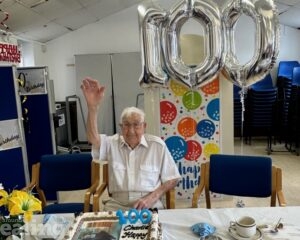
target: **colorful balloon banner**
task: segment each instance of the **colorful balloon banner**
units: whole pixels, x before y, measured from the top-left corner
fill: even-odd
[[[219,113],[220,109],[219,102],[219,80],[215,79],[210,83],[198,89],[191,90],[179,81],[171,79],[164,88],[160,88],[160,130],[162,139],[166,142],[167,146],[170,151],[173,158],[177,165],[182,178],[176,190],[178,198],[191,199],[194,189],[198,185],[200,178],[200,166],[202,162],[208,161],[211,154],[220,152],[220,134]],[[214,198],[220,197],[220,195],[213,195]]]

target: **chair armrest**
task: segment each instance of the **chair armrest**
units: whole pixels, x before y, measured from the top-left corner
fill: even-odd
[[[205,186],[205,180],[206,170],[207,164],[203,163],[205,164],[201,164],[201,170],[200,181],[199,185],[195,189],[193,194],[192,203],[192,208],[198,208],[198,200]]]
[[[167,209],[175,209],[175,189],[170,189],[170,190],[166,192],[166,205]]]
[[[31,182],[23,188],[21,189],[24,191],[32,191],[37,185],[38,187],[39,175],[39,163],[35,164],[33,164],[32,167],[32,175]]]
[[[88,212],[90,211],[90,207],[91,197],[96,191],[99,184],[99,181],[95,181],[97,182],[94,182],[90,188],[89,187],[85,193],[84,200],[84,212]]]
[[[277,195],[279,206],[284,207],[286,206],[286,201],[284,195],[282,191],[278,191],[277,194]]]
[[[277,168],[276,177],[276,189],[277,195],[279,206],[283,206],[282,207],[286,206],[286,202],[282,189],[282,170],[281,168]]]
[[[100,198],[105,190],[106,190],[107,186],[107,183],[105,182],[103,182],[97,189],[93,196],[93,212],[99,212],[100,210],[99,204]]]
[[[204,184],[201,184],[201,182],[204,182],[202,181],[201,181],[199,186],[196,188],[193,194],[192,203],[192,208],[198,208],[198,199],[200,198],[200,194],[201,194],[204,188]]]
[[[30,182],[28,185],[23,188],[22,187],[22,191],[31,192],[36,186],[36,182]]]

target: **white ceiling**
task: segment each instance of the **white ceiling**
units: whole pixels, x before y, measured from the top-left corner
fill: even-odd
[[[17,38],[45,43],[62,35],[91,23],[96,22],[107,16],[115,13],[138,3],[144,2],[141,0],[0,0],[0,31],[12,32]],[[280,22],[282,24],[296,28],[300,28],[300,0],[275,0],[278,9]],[[173,0],[174,4],[180,0]],[[7,20],[4,19],[8,16]]]

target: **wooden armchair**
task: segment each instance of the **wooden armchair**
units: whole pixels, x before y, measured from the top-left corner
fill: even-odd
[[[92,211],[91,199],[99,184],[99,163],[93,162],[90,154],[84,153],[77,153],[75,154],[45,155],[42,156],[40,161],[32,166],[32,176],[30,184],[24,188],[24,190],[37,191],[38,197],[42,203],[42,213],[76,213]],[[82,202],[66,203],[59,203],[57,195],[58,191],[65,191],[84,190],[87,189],[83,197]]]
[[[101,165],[102,167],[102,181],[100,184],[100,185],[97,190],[93,196],[93,210],[94,212],[98,212],[100,211],[100,207],[99,202],[100,198],[107,189],[108,191],[108,178],[109,180],[108,171],[108,164],[106,163]],[[175,189],[170,189],[166,194],[165,198],[166,204],[166,208],[169,209],[174,209],[175,207]]]
[[[270,206],[276,206],[276,198],[277,198],[280,206],[285,206],[286,202],[282,190],[282,170],[272,165],[272,161],[270,157],[258,156],[226,155],[224,154],[215,154],[210,156],[210,162],[202,163],[201,168],[200,183],[194,192],[192,202],[192,207],[197,209],[197,204],[201,193],[204,191],[206,202],[206,207],[211,208],[210,192],[236,196],[251,197],[258,197],[263,198],[270,197]]]

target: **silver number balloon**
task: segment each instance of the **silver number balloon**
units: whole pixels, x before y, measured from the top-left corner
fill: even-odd
[[[167,13],[163,10],[152,4],[152,2],[147,2],[142,5],[138,6],[139,21],[140,31],[141,50],[143,70],[142,74],[140,78],[140,86],[146,87],[158,85],[164,85],[168,79],[168,74],[162,69],[163,63],[162,59],[161,38],[161,28],[162,22],[166,19]]]
[[[190,0],[186,0],[178,3],[170,12],[168,19],[163,25],[162,42],[166,67],[169,74],[189,87],[199,87],[214,79],[224,64],[224,40],[222,32],[221,15],[218,6],[213,1],[207,0],[196,1]],[[195,67],[188,66],[183,63],[180,52],[181,52],[179,41],[180,31],[183,25],[189,18],[193,18],[199,22],[199,24],[203,25],[205,30],[205,41],[206,57],[204,61]]]
[[[279,36],[280,32],[277,12],[273,1],[269,0],[242,0],[238,1],[229,1],[223,11],[227,44],[226,51],[227,52],[224,67],[222,71],[226,78],[234,83],[234,84],[243,88],[247,87],[263,79],[268,74],[275,63],[278,55],[279,41]],[[256,30],[255,53],[252,59],[247,62],[246,64],[242,65],[238,62],[235,52],[234,32],[237,21],[242,13],[252,18],[255,23]]]

